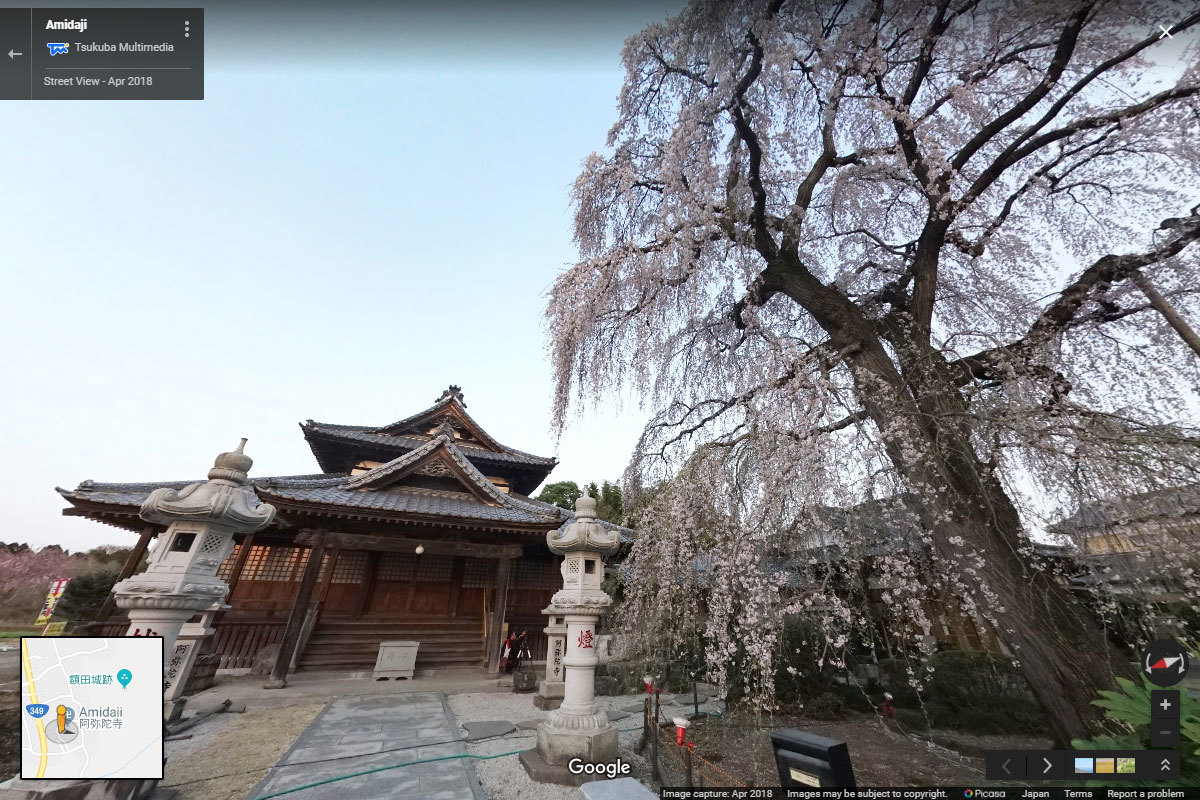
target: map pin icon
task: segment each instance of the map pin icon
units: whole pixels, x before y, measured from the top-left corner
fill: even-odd
[[[122,669],[117,672],[116,677],[117,681],[121,684],[123,689],[126,688],[132,679],[132,674],[130,670],[126,669]]]

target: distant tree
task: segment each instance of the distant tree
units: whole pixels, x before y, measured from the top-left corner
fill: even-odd
[[[623,524],[624,516],[622,491],[619,485],[606,480],[599,484],[594,481],[581,488],[575,481],[565,481],[548,484],[535,499],[573,511],[577,500],[583,495],[584,491],[597,500],[597,515],[599,519],[617,524]]]
[[[549,503],[568,510],[573,510],[575,502],[583,493],[575,481],[562,481],[554,483],[547,484],[535,499],[545,503]]]
[[[608,481],[604,481],[599,487],[595,481],[587,485],[587,493],[597,500],[597,515],[599,519],[620,525],[624,523],[624,513],[622,491],[619,485]]]
[[[77,622],[88,622],[95,619],[100,608],[112,590],[119,573],[119,566],[100,566],[77,576],[69,582],[54,611],[54,616],[59,619]]]
[[[132,547],[116,545],[101,545],[90,549],[83,555],[97,564],[116,564],[118,568],[123,564],[132,552]]]
[[[56,579],[74,577],[80,566],[80,561],[56,546],[49,546],[37,552],[27,548],[16,548],[0,547],[0,615],[12,618],[29,617],[28,622],[32,623],[51,582]]]

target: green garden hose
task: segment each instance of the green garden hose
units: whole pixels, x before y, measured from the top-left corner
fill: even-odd
[[[333,777],[260,796],[255,800],[269,800],[306,789],[365,775],[398,768],[426,763],[465,758],[487,760],[514,755],[518,755],[524,750],[519,750],[489,755],[481,755],[465,753],[422,759],[377,767]],[[641,729],[639,727],[627,729],[618,729],[619,732],[627,732]]]

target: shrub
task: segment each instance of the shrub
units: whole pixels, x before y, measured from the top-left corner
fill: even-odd
[[[832,692],[824,692],[803,705],[806,716],[814,719],[825,720],[837,719],[843,716],[845,712],[845,704],[841,696]]]
[[[916,731],[925,731],[928,727],[926,717],[920,710],[905,708],[898,708],[895,712],[895,719],[898,724],[906,729]]]
[[[937,727],[961,728],[977,733],[1041,733],[1047,729],[1047,721],[1043,711],[1010,658],[1000,655],[969,651],[942,651],[931,657],[932,675],[922,693],[930,723]]]
[[[775,673],[776,700],[783,705],[805,704],[807,710],[810,701],[827,693],[832,684],[834,672],[831,667],[819,664],[824,638],[818,626],[801,616],[790,616],[785,618],[780,640],[780,654],[777,659]]]
[[[110,567],[98,568],[75,577],[67,585],[54,611],[54,618],[80,623],[94,620],[116,581],[120,569]]]
[[[907,672],[908,663],[901,659],[890,659],[879,662],[881,681],[884,688],[893,694],[895,704],[899,707],[922,710],[930,725],[937,727],[969,730],[975,733],[1043,733],[1047,727],[1047,721],[1039,703],[1029,691],[1023,678],[1008,657],[982,652],[949,650],[931,655],[928,665],[932,671],[919,692],[912,685]]]
[[[883,689],[893,695],[894,703],[898,706],[913,708],[920,705],[920,699],[918,693],[912,685],[907,671],[909,664],[906,660],[898,658],[880,659],[878,664],[880,679]],[[919,662],[913,661],[914,669],[919,668]]]
[[[862,686],[847,685],[841,686],[835,686],[834,690],[841,700],[846,709],[866,713],[877,711],[883,701],[883,691],[878,684],[872,682]]]

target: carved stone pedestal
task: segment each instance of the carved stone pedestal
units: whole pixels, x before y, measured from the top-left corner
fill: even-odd
[[[546,676],[534,698],[534,706],[541,710],[553,710],[561,705],[565,691],[565,668],[564,664],[566,639],[565,610],[556,606],[552,605],[542,611],[549,616],[549,624],[543,629],[547,636],[547,655]]]
[[[564,692],[564,684],[560,682],[552,685],[546,683],[542,683],[533,699],[534,706],[541,710],[551,710],[556,709],[561,705]]]

